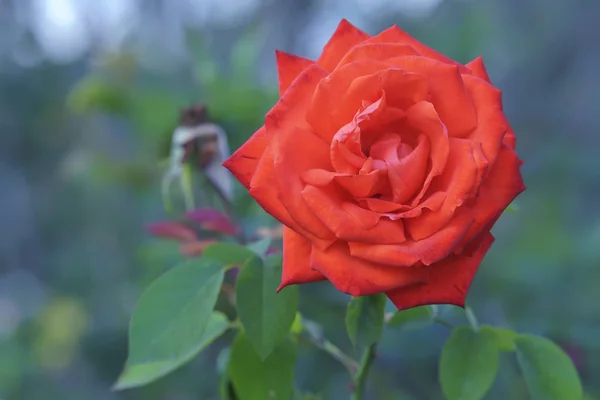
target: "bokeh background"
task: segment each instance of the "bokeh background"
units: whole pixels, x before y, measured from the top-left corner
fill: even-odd
[[[474,282],[468,300],[482,322],[551,337],[571,355],[582,376],[589,399],[600,399],[600,203],[600,48],[598,30],[600,2],[594,0],[234,0],[0,0],[0,398],[7,400],[217,400],[218,366],[214,359],[230,338],[225,337],[187,366],[148,387],[120,393],[109,391],[126,360],[128,319],[142,290],[160,274],[182,259],[175,243],[150,237],[145,225],[168,218],[160,199],[161,160],[167,158],[169,142],[181,108],[200,102],[207,104],[212,120],[225,128],[232,148],[237,148],[261,123],[265,112],[277,101],[275,48],[314,59],[342,17],[373,35],[395,23],[426,44],[464,63],[482,54],[494,84],[504,92],[505,110],[517,134],[527,191],[517,199],[518,212],[505,213],[493,230],[497,239]],[[386,331],[370,381],[370,399],[442,399],[436,373],[440,351],[449,331],[441,325],[419,331]],[[297,385],[328,400],[347,399],[349,380],[342,368],[326,355],[304,347],[297,369]],[[323,283],[302,287],[301,311],[323,325],[327,336],[351,353],[343,322],[346,298]],[[528,399],[511,356],[505,356],[489,399]],[[248,230],[274,223],[236,186],[237,210]],[[462,323],[461,314],[450,310],[448,317]]]

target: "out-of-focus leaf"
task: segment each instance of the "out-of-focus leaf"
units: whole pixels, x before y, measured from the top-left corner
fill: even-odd
[[[111,159],[95,154],[91,163],[89,172],[86,176],[88,179],[91,178],[99,182],[105,182],[113,186],[115,183],[141,189],[147,188],[155,183],[155,179],[158,175],[158,169],[153,166],[150,162],[146,163],[145,162],[136,160],[124,162]]]
[[[119,83],[126,84],[130,83],[139,65],[136,55],[132,52],[121,51],[117,53],[113,53],[113,52],[100,55],[99,60],[99,64],[103,71],[107,72],[110,76],[115,78]]]
[[[27,367],[29,352],[30,349],[26,348],[15,340],[5,340],[0,343],[0,395],[7,393],[9,393],[19,386],[24,376],[24,372]]]
[[[136,89],[132,94],[131,109],[130,116],[145,143],[154,148],[158,148],[166,142],[170,142],[171,135],[179,123],[179,109],[183,106],[183,102],[170,92],[146,89]]]
[[[117,87],[103,79],[93,74],[82,79],[72,90],[67,99],[67,106],[71,112],[82,114],[95,111],[119,114],[123,114],[129,111],[130,107],[130,98],[126,91],[122,88]]]
[[[50,369],[61,370],[67,367],[76,357],[79,343],[88,326],[88,316],[85,307],[77,298],[55,298],[46,305],[37,317],[38,326],[36,339],[33,345],[33,353],[38,364]]]
[[[264,360],[257,354],[252,343],[243,332],[240,332],[234,342],[232,347],[228,371],[229,376],[233,383],[237,397],[241,400],[290,400],[294,390],[294,370],[297,354],[297,345],[289,337],[274,348],[270,355]]]
[[[511,203],[510,203],[506,209],[507,212],[510,212],[515,213],[521,210],[518,204],[514,201]]]
[[[525,334],[520,334],[513,340],[516,345],[517,360],[531,396],[532,400],[564,400],[568,399],[578,400],[583,398],[583,391],[580,379],[577,371],[568,355],[554,343],[546,338]]]
[[[228,322],[224,315],[212,313],[224,276],[223,264],[213,260],[200,258],[190,260],[183,264],[168,271],[158,279],[144,292],[132,317],[129,332],[129,354],[125,369],[114,389],[126,389],[146,384],[167,374],[193,358],[200,350],[226,330]]]
[[[302,400],[323,400],[323,397],[319,395],[313,394],[304,394],[301,399]]]
[[[452,334],[445,344],[441,356],[439,377],[444,394],[448,400],[478,400],[483,398],[492,385],[497,374],[499,361],[499,351],[495,341],[495,337],[484,331],[475,331],[470,327],[460,327],[453,330]]]
[[[248,339],[262,359],[266,359],[276,346],[284,340],[289,333],[298,309],[299,295],[298,288],[294,286],[286,287],[278,293],[276,292],[281,280],[281,256],[269,256],[264,260],[255,256],[246,261],[239,274],[236,285],[236,294],[239,317],[243,325]]]
[[[351,299],[348,305],[345,320],[347,331],[352,344],[362,350],[364,348],[378,341],[381,337],[384,321],[385,308],[387,297],[383,294],[357,297]]]
[[[247,247],[260,257],[264,258],[271,244],[272,240],[272,238],[268,237],[249,244],[248,243]]]
[[[252,77],[251,75],[255,70],[254,66],[256,65],[264,39],[260,30],[254,29],[240,36],[240,38],[235,44],[232,49],[231,56],[232,65],[234,66],[233,75],[234,79],[241,82],[252,81]]]

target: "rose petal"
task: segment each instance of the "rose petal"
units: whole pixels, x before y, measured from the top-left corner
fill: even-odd
[[[435,107],[436,111],[447,128],[450,136],[463,137],[470,133],[477,125],[477,114],[470,95],[465,86],[457,64],[448,64],[429,58],[414,56],[406,56],[387,60],[389,62],[406,71],[422,74],[428,77],[429,86],[431,97],[430,101]]]
[[[421,190],[413,200],[412,205],[414,208],[418,205],[429,188],[433,179],[441,174],[446,166],[450,151],[447,129],[440,119],[434,107],[431,103],[422,101],[416,104],[407,110],[406,117],[407,123],[418,132],[428,137],[431,145],[431,152],[430,156],[431,162],[431,166],[429,172],[423,182]]]
[[[372,108],[377,107],[379,103],[376,102],[365,110],[358,113],[351,122],[341,128],[333,137],[330,147],[330,156],[333,167],[338,172],[355,174],[361,169],[367,158],[362,150],[359,122],[366,117]]]
[[[308,185],[301,192],[302,197],[306,202],[312,211],[339,239],[349,241],[359,241],[367,243],[402,243],[405,239],[402,221],[392,221],[388,219],[380,219],[380,216],[367,210],[363,210],[363,214],[357,214],[357,210],[352,207],[352,203],[348,201],[334,187],[320,188]]]
[[[313,64],[302,71],[292,83],[274,106],[267,114],[265,118],[265,129],[269,140],[276,140],[283,136],[286,136],[286,128],[299,128],[307,131],[310,127],[306,119],[306,115],[312,102],[313,94],[318,85],[319,85],[328,78],[328,72],[316,64]],[[328,145],[329,142],[324,142]]]
[[[404,119],[405,115],[404,111],[387,105],[386,95],[383,91],[380,97],[375,102],[361,107],[351,121],[336,132],[331,141],[331,161],[334,168],[337,172],[349,174],[362,174],[370,172],[376,169],[385,169],[385,162],[368,157],[364,154],[380,136],[382,130],[396,131],[401,128],[400,122]]]
[[[375,60],[384,61],[390,58],[409,55],[420,55],[415,49],[408,45],[401,43],[368,43],[354,46],[341,60],[337,68],[345,64],[365,59],[370,60]]]
[[[468,232],[463,241],[463,245],[474,239],[477,236],[485,229],[491,229],[490,222],[497,218],[502,212],[519,194],[525,190],[525,186],[520,171],[521,162],[514,151],[507,146],[503,146],[497,158],[486,179],[480,187],[478,196],[466,204],[463,212],[468,213],[474,216],[475,220]]]
[[[428,164],[430,151],[430,146],[428,138],[424,135],[420,136],[417,146],[405,156],[401,158],[399,156],[399,151],[404,143],[400,143],[400,137],[396,135],[386,138],[385,136],[379,141],[372,146],[370,155],[378,159],[385,160],[387,167],[389,181],[392,191],[392,201],[396,203],[403,204],[412,197],[423,183],[427,171],[426,168]]]
[[[447,164],[442,174],[433,181],[429,189],[431,192],[445,191],[447,196],[441,208],[435,212],[426,212],[416,218],[406,220],[406,227],[411,238],[417,241],[423,240],[443,228],[453,218],[456,208],[460,206],[476,192],[478,179],[480,175],[481,165],[477,163],[478,158],[473,154],[481,148],[468,140],[464,139],[450,138],[450,151]]]
[[[370,60],[363,60],[344,65],[334,71],[325,79],[321,80],[315,90],[310,108],[306,115],[306,119],[315,130],[315,133],[329,143],[334,135],[340,128],[348,123],[356,113],[363,100],[372,103],[377,100],[381,95],[379,87],[374,88],[368,93],[363,93],[357,106],[354,101],[352,106],[347,106],[341,101],[340,97],[347,93],[350,86],[357,77],[375,73],[393,67],[391,64]],[[326,114],[322,110],[327,110]]]
[[[243,186],[248,189],[260,159],[268,144],[265,127],[262,126],[236,151],[226,160],[223,162],[223,166],[229,170]]]
[[[508,131],[504,135],[502,143],[510,148],[514,150],[516,147],[516,137],[513,130],[509,127]]]
[[[339,62],[352,47],[369,38],[370,36],[357,28],[345,19],[342,19],[332,36],[324,47],[323,51],[317,62],[320,66],[329,71],[331,71],[337,66]]]
[[[424,277],[413,273],[413,269],[399,269],[381,265],[351,256],[346,243],[339,241],[324,251],[313,248],[311,255],[311,267],[322,274],[339,290],[353,296],[367,296],[418,283],[424,282]]]
[[[471,196],[474,197],[478,195],[480,187],[484,177],[487,173],[490,165],[489,161],[485,157],[483,150],[481,142],[472,142],[473,148],[473,157],[476,164],[478,168],[478,172],[476,176],[476,180],[474,186],[474,192],[472,192]]]
[[[477,251],[471,256],[454,256],[425,268],[418,270],[424,274],[425,283],[417,284],[388,291],[387,296],[399,310],[403,310],[423,305],[440,304],[449,304],[464,307],[467,293],[472,281],[483,258],[489,249],[494,239],[492,235],[487,233]]]
[[[477,126],[473,132],[468,137],[475,141],[481,142],[485,157],[489,162],[493,164],[499,151],[504,136],[510,128],[502,109],[502,92],[480,78],[464,75],[464,83],[472,98],[477,110]]]
[[[472,74],[475,76],[484,80],[487,82],[491,82],[490,78],[485,67],[483,60],[481,56],[480,56],[475,59],[466,65],[466,67],[470,69]]]
[[[304,171],[315,168],[330,169],[328,144],[313,134],[304,117],[309,104],[315,87],[328,74],[320,67],[314,64],[301,73],[284,94],[279,101],[268,113],[265,120],[265,126],[273,155],[274,180],[271,185],[275,184],[277,197],[294,221],[303,228],[302,235],[311,236],[325,240],[333,240],[334,236],[309,209],[302,197],[298,195],[304,186],[301,175]]]
[[[407,210],[395,213],[390,213],[384,214],[388,217],[392,219],[399,219],[414,218],[420,216],[426,210],[432,211],[434,212],[440,209],[444,202],[447,196],[445,192],[435,192],[428,197],[421,203],[414,207]]]
[[[278,72],[279,90],[280,95],[282,95],[292,83],[305,69],[314,64],[313,60],[276,50],[276,56]]]
[[[379,109],[384,110],[389,107],[394,107],[401,110],[406,109],[416,103],[425,100],[429,97],[427,77],[421,74],[408,72],[392,67],[375,73],[358,77],[351,83],[342,99],[341,104],[348,110],[356,110],[365,102],[370,102],[380,98],[382,92],[385,93],[385,101]],[[371,119],[376,124],[380,123],[377,119]]]
[[[314,282],[326,279],[322,274],[310,268],[311,244],[308,240],[291,229],[284,227],[283,234],[283,266],[281,283],[277,290],[278,291],[289,285]]]
[[[386,244],[382,242],[376,244],[372,244],[361,242],[353,242],[349,243],[350,252],[352,256],[362,258],[376,263],[399,267],[409,267],[422,264],[425,265],[430,265],[441,260],[451,254],[461,242],[467,233],[473,221],[473,217],[467,214],[464,214],[459,217],[453,219],[451,223],[427,238],[419,241],[409,240],[399,244]]]
[[[274,158],[272,148],[269,146],[264,153],[256,169],[255,173],[249,186],[249,193],[265,211],[271,215],[280,222],[285,225],[297,230],[301,230],[305,232],[293,218],[289,214],[287,210],[278,198],[277,193],[277,188],[275,184],[275,177]]]
[[[300,194],[305,185],[301,178],[302,172],[312,168],[328,169],[332,167],[325,164],[328,162],[328,151],[320,140],[307,131],[296,130],[295,132],[298,136],[302,136],[302,140],[284,139],[280,140],[277,146],[274,165],[275,173],[275,182],[277,186],[277,196],[294,220],[306,230],[321,239],[333,238],[332,233],[314,214]]]
[[[249,191],[249,192],[266,211],[282,223],[295,229],[303,232],[308,235],[310,234],[301,228],[290,216],[277,197],[275,182],[273,163],[274,162],[272,150],[267,147],[268,141],[264,125],[241,147],[227,160],[223,163]]]
[[[457,66],[461,72],[468,73],[469,71],[466,67],[433,49],[427,46],[410,36],[409,34],[402,30],[396,25],[395,25],[374,36],[366,41],[364,43],[386,43],[384,42],[401,43],[410,46],[417,51],[420,55],[448,64]]]
[[[387,170],[376,170],[365,174],[336,176],[334,180],[350,194],[356,198],[367,197],[386,192],[388,191],[385,187],[387,183],[386,174]]]
[[[328,171],[321,169],[313,169],[302,173],[302,180],[307,184],[319,187],[323,187],[335,182],[345,189],[350,194],[355,197],[366,197],[371,196],[379,192],[382,187],[388,182],[385,178],[385,170],[381,171],[377,170],[364,174],[359,175],[353,174],[347,174]]]
[[[266,212],[283,224],[311,239],[315,245],[321,248],[325,248],[331,244],[332,240],[323,240],[304,227],[304,226],[296,221],[280,201],[275,183],[275,176],[274,159],[271,147],[268,147],[258,165],[254,176],[249,186],[249,193]]]

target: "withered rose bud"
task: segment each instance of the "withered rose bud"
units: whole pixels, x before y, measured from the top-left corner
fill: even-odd
[[[198,104],[181,110],[180,115],[180,126],[192,127],[208,122],[209,120],[208,114],[206,106],[202,104]]]
[[[173,133],[171,142],[170,167],[163,179],[163,193],[167,193],[169,186],[173,180],[180,178],[182,165],[187,162],[193,164],[203,171],[209,179],[211,183],[219,193],[226,201],[230,202],[232,197],[232,187],[230,175],[221,164],[229,155],[229,149],[226,134],[220,126],[209,122],[207,109],[205,105],[199,104],[180,110],[180,124]],[[188,208],[194,206],[190,204]]]

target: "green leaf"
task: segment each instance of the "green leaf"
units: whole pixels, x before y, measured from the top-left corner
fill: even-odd
[[[258,256],[263,257],[271,244],[271,238],[267,238],[249,244],[245,246],[234,243],[226,242],[219,242],[211,245],[206,248],[203,253],[204,257],[216,260],[226,265],[232,265],[243,264],[249,259],[258,255]]]
[[[516,350],[516,346],[514,341],[518,335],[517,333],[511,330],[500,328],[485,325],[481,326],[480,330],[489,334],[494,337],[499,350],[502,351],[511,352]]]
[[[249,249],[248,247],[232,243],[223,242],[219,242],[214,244],[207,246],[203,253],[203,257],[214,259],[226,265],[233,265],[242,264],[249,259],[256,256],[253,250]]]
[[[217,312],[213,312],[210,317],[202,338],[195,347],[188,352],[188,357],[181,358],[180,362],[166,361],[160,361],[127,365],[115,386],[115,390],[120,390],[144,385],[164,376],[193,358],[197,354],[204,348],[210,344],[227,330],[229,323],[227,317],[223,313]]]
[[[411,329],[420,328],[429,325],[433,320],[433,312],[429,306],[422,306],[396,312],[388,322],[388,326],[394,328]]]
[[[256,254],[261,257],[264,257],[271,244],[272,240],[272,238],[268,237],[252,243],[248,244],[246,247],[251,250]]]
[[[227,371],[230,359],[231,348],[226,346],[219,354],[216,361],[217,371],[219,375],[219,394],[222,400],[233,400],[230,395],[230,380]]]
[[[294,370],[297,354],[297,346],[289,336],[277,346],[273,350],[269,356],[263,361],[254,349],[252,342],[244,333],[240,332],[233,343],[230,358],[228,373],[236,392],[237,397],[241,400],[290,400],[294,390]]]
[[[577,371],[568,355],[554,343],[546,338],[524,334],[519,334],[515,340],[518,363],[522,372],[530,394],[533,400],[562,400],[566,399],[579,400],[583,397],[582,386]]]
[[[248,338],[261,358],[265,359],[271,352],[289,333],[298,309],[299,295],[297,286],[286,287],[278,293],[276,291],[281,281],[281,256],[268,256],[264,262],[261,258],[254,256],[245,263],[238,276],[236,287],[237,304],[239,316]]]
[[[376,342],[380,339],[383,328],[386,297],[383,293],[377,295],[356,297],[351,299],[348,305],[345,319],[347,331],[350,339],[353,345],[361,349],[370,345]]]
[[[475,331],[470,327],[460,327],[455,329],[443,348],[440,363],[440,381],[444,394],[448,400],[477,400],[482,399],[494,382],[498,370],[499,358],[499,351],[494,336],[485,331]]]
[[[114,388],[118,390],[144,385],[167,374],[193,358],[200,350],[226,330],[228,322],[224,315],[213,311],[224,276],[223,265],[213,260],[198,258],[187,262],[168,271],[159,278],[143,293],[131,320],[129,331],[129,354],[125,369]]]

